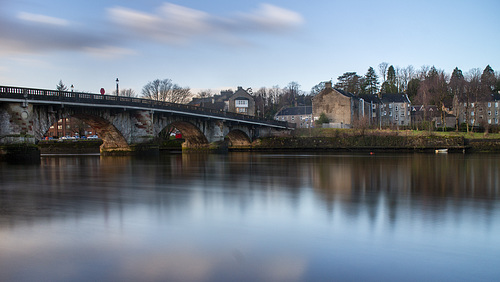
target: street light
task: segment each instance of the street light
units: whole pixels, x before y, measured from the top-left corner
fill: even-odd
[[[120,95],[119,94],[119,80],[120,79],[116,78],[116,96]]]

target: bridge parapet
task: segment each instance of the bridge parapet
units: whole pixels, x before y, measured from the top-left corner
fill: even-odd
[[[76,92],[60,91],[43,89],[25,88],[6,86],[0,86],[0,100],[3,98],[29,100],[33,102],[77,103],[81,103],[101,105],[107,105],[146,108],[152,110],[165,110],[182,114],[190,114],[207,115],[223,119],[228,118],[249,122],[256,122],[278,127],[283,128],[290,128],[289,124],[283,121],[271,120],[253,116],[217,110],[190,105],[173,103],[139,98]]]

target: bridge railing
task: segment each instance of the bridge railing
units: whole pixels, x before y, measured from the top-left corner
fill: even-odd
[[[63,91],[5,86],[0,86],[0,97],[16,99],[25,99],[45,101],[64,102],[71,102],[95,104],[121,105],[126,106],[148,108],[152,110],[159,109],[174,111],[180,112],[178,114],[186,113],[208,115],[225,118],[230,118],[247,121],[259,122],[286,127],[294,127],[290,124],[283,121],[271,120],[263,118],[218,110],[185,104],[181,104],[131,97],[104,95],[88,93]]]

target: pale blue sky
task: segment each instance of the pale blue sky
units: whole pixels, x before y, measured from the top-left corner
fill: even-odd
[[[53,89],[61,78],[66,85],[74,84],[76,90],[98,93],[101,86],[111,93],[115,87],[115,79],[119,77],[121,89],[132,88],[139,94],[145,84],[155,79],[169,78],[181,86],[188,86],[194,90],[245,87],[257,88],[278,85],[282,88],[292,81],[298,82],[307,93],[317,83],[337,77],[346,71],[354,71],[363,76],[371,65],[378,71],[378,63],[385,62],[402,67],[412,65],[417,69],[424,65],[434,65],[450,74],[455,66],[466,72],[473,67],[483,69],[488,63],[496,71],[500,70],[500,23],[498,16],[500,0],[453,1],[442,0],[426,1],[356,1],[290,0],[246,1],[194,0],[165,2],[156,0],[124,1],[0,0],[0,84]]]

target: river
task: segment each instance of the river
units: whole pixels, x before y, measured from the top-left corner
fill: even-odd
[[[0,281],[499,281],[500,270],[500,155],[460,154],[292,154],[230,153],[226,154],[167,154],[147,157],[43,156],[40,165],[13,165],[0,162]]]

